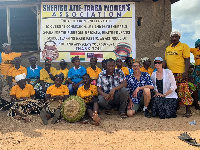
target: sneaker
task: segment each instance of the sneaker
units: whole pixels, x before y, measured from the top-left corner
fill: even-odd
[[[40,117],[42,120],[44,125],[47,125],[48,123],[48,121],[46,116],[46,112],[43,108],[40,112]]]
[[[55,124],[59,118],[60,116],[60,110],[58,108],[55,112],[54,116],[51,122],[53,124]]]
[[[147,108],[144,112],[145,117],[150,118],[151,118],[151,116]]]

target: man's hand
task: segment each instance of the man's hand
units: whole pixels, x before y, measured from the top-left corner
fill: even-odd
[[[111,100],[110,94],[103,93],[105,94],[101,95],[105,98],[104,99],[108,101]]]
[[[111,101],[112,100],[115,92],[115,88],[113,88],[113,90],[112,88],[110,92],[109,93]]]
[[[184,72],[182,75],[182,79],[185,80],[188,78],[188,72]]]
[[[74,89],[78,89],[79,85],[77,84],[72,83],[72,85]]]
[[[139,92],[140,88],[138,86],[133,93],[132,95],[133,97],[137,97],[137,93]]]

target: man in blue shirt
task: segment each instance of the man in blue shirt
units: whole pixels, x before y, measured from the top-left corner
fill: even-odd
[[[133,64],[133,68],[134,72],[132,75],[128,75],[126,76],[127,84],[128,89],[129,87],[130,95],[128,107],[127,114],[130,117],[134,115],[138,110],[141,105],[144,104],[144,108],[143,109],[145,117],[151,117],[147,108],[150,102],[151,96],[150,88],[151,89],[153,89],[153,83],[151,79],[149,74],[146,72],[141,72],[140,69],[140,63],[138,62],[134,62]]]
[[[85,67],[81,66],[80,64],[80,60],[78,56],[77,56],[73,58],[72,57],[72,62],[74,65],[74,67],[70,68],[69,72],[68,73],[68,78],[69,84],[68,86],[70,94],[75,94],[75,91],[77,91],[77,89],[83,85],[83,83],[82,78],[84,74],[86,74],[87,71],[86,71]]]

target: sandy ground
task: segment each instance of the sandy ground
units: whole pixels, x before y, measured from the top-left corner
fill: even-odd
[[[145,118],[141,112],[131,118],[121,119],[116,111],[113,111],[111,116],[106,116],[103,112],[100,114],[101,120],[100,126],[94,126],[89,124],[71,123],[60,122],[54,125],[50,123],[46,126],[42,125],[40,118],[36,115],[32,117],[32,123],[24,123],[24,121],[15,121],[10,118],[6,116],[6,112],[0,112],[0,149],[35,149],[39,150],[44,149],[52,150],[50,149],[69,150],[75,149],[84,150],[96,149],[115,150],[127,150],[131,149],[146,150],[152,149],[153,150],[169,150],[173,149],[180,150],[178,149],[187,150],[193,149],[196,150],[200,148],[189,145],[176,137],[181,133],[185,131],[189,132],[193,138],[195,138],[200,144],[200,112],[192,108],[193,116],[189,118],[183,118],[182,115],[184,112],[184,107],[180,107],[182,108],[178,112],[178,117],[173,119],[166,119],[162,120],[158,118]],[[197,124],[193,126],[187,123],[193,121],[191,120],[196,120]]]

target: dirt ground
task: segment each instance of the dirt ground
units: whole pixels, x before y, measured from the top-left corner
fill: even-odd
[[[32,123],[24,123],[24,121],[16,121],[6,116],[6,112],[0,112],[0,149],[10,150],[11,149],[32,149],[38,150],[43,149],[73,150],[75,149],[84,150],[102,149],[109,150],[127,150],[131,149],[146,150],[172,150],[170,149],[183,150],[198,150],[199,148],[190,145],[178,139],[177,136],[186,131],[200,143],[200,112],[192,108],[193,116],[189,118],[183,118],[182,116],[184,112],[184,107],[182,107],[178,112],[178,117],[173,119],[164,119],[162,120],[158,118],[145,118],[141,112],[140,112],[131,118],[121,119],[116,111],[112,111],[112,116],[107,116],[102,112],[100,113],[101,121],[100,126],[95,126],[88,124],[72,123],[60,122],[53,125],[49,122],[47,126],[42,125],[40,118],[36,115],[32,117]],[[188,122],[190,122],[195,119],[198,125],[189,125]]]

